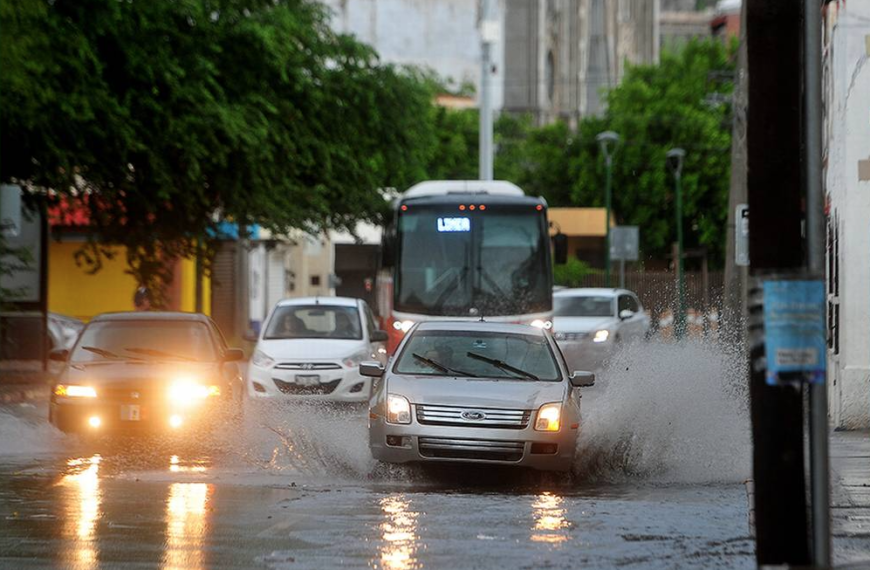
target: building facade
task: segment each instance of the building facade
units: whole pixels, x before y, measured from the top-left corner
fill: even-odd
[[[604,110],[604,93],[619,83],[628,64],[655,63],[659,58],[658,20],[660,0],[512,0],[505,5],[504,86],[504,110],[517,113],[531,113],[540,124],[563,118],[574,125],[581,116],[599,114]]]
[[[324,0],[325,4],[333,11],[332,26],[335,31],[354,35],[361,41],[374,47],[383,61],[400,65],[413,65],[432,70],[453,90],[464,91],[463,86],[473,86],[474,93],[479,93],[481,70],[481,38],[479,30],[481,11],[481,0]],[[504,48],[505,34],[501,33],[492,50],[493,65],[491,107],[495,110],[502,108],[504,77]],[[503,31],[505,5],[511,5],[517,0],[491,0],[493,12]]]
[[[836,426],[849,429],[870,427],[870,124],[870,12],[870,2],[835,0],[825,5],[824,12],[823,45],[823,150],[824,186],[827,196],[828,224],[828,330],[829,344],[828,360],[831,419]]]

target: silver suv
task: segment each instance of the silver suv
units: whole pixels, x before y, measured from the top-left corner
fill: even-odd
[[[569,373],[561,353],[548,332],[533,326],[495,323],[430,321],[417,324],[405,337],[386,367],[377,362],[365,362],[360,365],[361,375],[376,378],[369,411],[370,448],[375,459],[390,463],[423,462],[472,462],[523,466],[543,470],[568,471],[572,465],[580,422],[580,393],[576,388],[594,385],[594,375],[588,372]]]

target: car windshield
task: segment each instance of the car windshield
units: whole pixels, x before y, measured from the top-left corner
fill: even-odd
[[[533,209],[503,208],[491,207],[484,212],[460,212],[453,207],[415,206],[399,216],[400,249],[399,268],[395,302],[396,310],[435,315],[463,315],[474,314],[497,315],[519,314],[550,310],[550,282],[547,278],[549,254],[545,219],[542,212]]]
[[[275,311],[269,322],[264,339],[273,339],[319,338],[334,339],[362,339],[362,330],[359,312],[356,307],[348,306],[336,306],[318,305],[302,306],[279,306]]]
[[[117,359],[126,359],[157,360],[162,359],[184,361],[215,361],[217,356],[215,343],[207,325],[203,322],[183,320],[144,320],[138,319],[127,321],[100,321],[89,324],[85,329],[71,356],[71,362],[90,362]]]
[[[568,317],[606,317],[614,315],[613,298],[606,296],[554,296],[554,315]]]
[[[422,331],[413,333],[398,359],[394,371],[401,374],[454,377],[461,376],[522,380],[558,381],[560,377],[558,366],[553,353],[546,339],[542,335],[469,331]]]

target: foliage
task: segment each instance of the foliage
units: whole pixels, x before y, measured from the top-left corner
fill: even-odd
[[[685,244],[687,248],[706,246],[714,263],[721,263],[724,253],[730,167],[730,108],[725,104],[711,105],[706,101],[711,93],[729,94],[733,87],[730,76],[734,68],[731,56],[733,51],[715,40],[690,42],[678,55],[664,53],[658,65],[630,66],[621,84],[609,92],[607,112],[603,118],[583,121],[580,126],[580,136],[572,146],[571,157],[579,176],[572,190],[573,201],[579,205],[604,205],[604,162],[594,136],[603,130],[613,130],[623,137],[614,159],[613,182],[614,211],[620,224],[640,225],[643,254],[663,258],[676,238],[674,179],[666,164],[666,153],[670,148],[680,147],[686,150],[682,181]]]
[[[597,272],[590,267],[587,263],[574,257],[569,257],[566,264],[554,265],[554,284],[567,287],[583,287],[583,277]]]
[[[6,39],[0,47],[4,68],[0,89],[0,124],[3,152],[0,179],[51,189],[46,198],[56,201],[62,196],[87,209],[90,217],[91,247],[82,254],[97,269],[103,256],[98,240],[126,246],[132,274],[140,281],[156,287],[169,281],[165,259],[193,256],[200,243],[208,252],[223,218],[280,232],[295,228],[351,227],[359,218],[377,218],[385,205],[379,189],[408,185],[426,177],[434,131],[430,122],[418,120],[431,112],[430,91],[408,71],[381,64],[373,50],[349,37],[330,32],[326,10],[311,0],[180,0],[173,2],[119,2],[115,0],[3,0],[1,15]]]

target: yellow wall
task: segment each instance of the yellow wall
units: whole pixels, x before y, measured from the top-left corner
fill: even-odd
[[[124,248],[114,248],[115,256],[112,260],[103,259],[103,266],[95,275],[88,274],[85,267],[79,267],[75,260],[75,253],[83,245],[79,242],[64,242],[50,241],[49,248],[48,302],[50,311],[72,316],[86,321],[102,312],[134,310],[133,297],[137,284],[135,279],[128,273]],[[195,307],[195,260],[183,260],[180,265],[181,273],[180,278],[181,288],[180,311],[193,311]],[[210,279],[203,279],[203,309],[206,314],[210,314]]]

